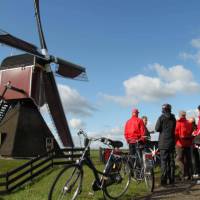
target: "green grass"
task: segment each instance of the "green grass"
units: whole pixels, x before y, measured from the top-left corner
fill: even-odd
[[[16,159],[2,159],[4,158],[0,159],[0,174],[6,173],[8,171],[19,166],[28,161],[29,160],[19,159],[14,160]]]
[[[22,187],[17,189],[10,194],[0,196],[0,200],[47,200],[49,190],[52,183],[55,177],[58,173],[62,167],[56,167],[53,169],[48,170],[45,174],[41,175],[32,182],[28,183]],[[101,191],[96,192],[93,194],[91,187],[94,178],[92,173],[88,167],[84,167],[84,175],[82,192],[78,199],[82,199],[82,200],[86,199],[90,200],[95,199],[103,199],[103,196]],[[127,200],[131,199],[136,196],[142,196],[146,194],[147,194],[147,192],[144,183],[138,184],[132,181],[126,194],[122,198],[123,200]],[[0,160],[0,173],[4,173],[7,169],[11,169],[18,166],[23,163],[27,161],[24,160]],[[92,157],[96,167],[100,170],[102,170],[104,166],[103,165],[98,159],[98,151],[91,151],[91,157]]]

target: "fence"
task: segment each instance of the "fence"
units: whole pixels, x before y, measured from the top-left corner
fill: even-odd
[[[74,163],[78,157],[79,158],[82,154],[83,148],[65,148],[67,149],[62,149],[60,153],[53,151],[51,151],[43,155],[39,156],[36,158],[32,159],[26,163],[18,167],[3,174],[0,174],[0,194],[5,194],[17,188],[25,183],[29,181],[31,181],[36,177],[46,171],[47,169],[52,168],[56,165],[60,165]]]

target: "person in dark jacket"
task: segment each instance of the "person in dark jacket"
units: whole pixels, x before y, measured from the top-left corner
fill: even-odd
[[[162,107],[162,114],[158,119],[156,123],[155,130],[160,133],[159,136],[158,146],[160,151],[161,167],[161,185],[164,186],[167,184],[167,180],[169,180],[169,184],[173,184],[174,183],[175,175],[175,157],[174,159],[175,153],[175,134],[176,120],[174,114],[171,113],[171,105],[169,104],[164,104]]]
[[[148,120],[147,116],[142,116],[141,119],[143,120],[145,127],[145,137],[146,135],[149,139],[151,137],[150,133],[152,133],[148,130],[147,126]]]
[[[143,120],[145,127],[145,134],[146,140],[145,147],[148,148],[152,147],[151,144],[151,134],[155,132],[151,131],[149,131],[147,127],[148,120],[147,116],[142,116],[141,119]]]

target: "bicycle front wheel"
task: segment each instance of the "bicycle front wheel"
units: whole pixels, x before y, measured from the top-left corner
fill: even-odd
[[[113,163],[113,164],[110,168],[108,173],[108,177],[104,178],[103,186],[103,190],[104,196],[109,198],[112,199],[117,199],[123,195],[127,190],[130,183],[131,176],[130,171],[130,169],[127,160],[125,160],[121,158],[121,159]]]
[[[48,200],[75,200],[78,194],[80,193],[81,189],[83,174],[83,172],[81,168],[77,165],[68,165],[68,166],[61,170],[61,171],[57,176],[54,181],[52,185],[48,196]]]
[[[154,188],[154,184],[155,180],[154,175],[154,170],[152,169],[148,169],[150,170],[145,170],[144,175],[145,182],[147,189],[149,192],[153,192]]]

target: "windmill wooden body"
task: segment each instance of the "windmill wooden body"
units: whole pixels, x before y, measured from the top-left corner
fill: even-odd
[[[47,105],[53,121],[55,128],[64,147],[72,147],[74,146],[59,94],[53,73],[50,64],[55,62],[57,65],[56,73],[64,77],[72,78],[85,77],[85,68],[54,56],[48,54],[47,46],[44,37],[41,24],[39,8],[39,0],[34,0],[36,18],[41,47],[41,48],[15,37],[10,34],[0,30],[0,43],[16,48],[25,52],[24,54],[8,57],[2,61],[0,68],[0,93],[1,97],[0,104],[0,155],[7,156],[26,157],[39,155],[47,151],[48,140],[49,142],[50,140],[55,149],[59,149],[59,145],[55,139],[54,135],[45,122],[40,112],[40,108],[44,105]]]

